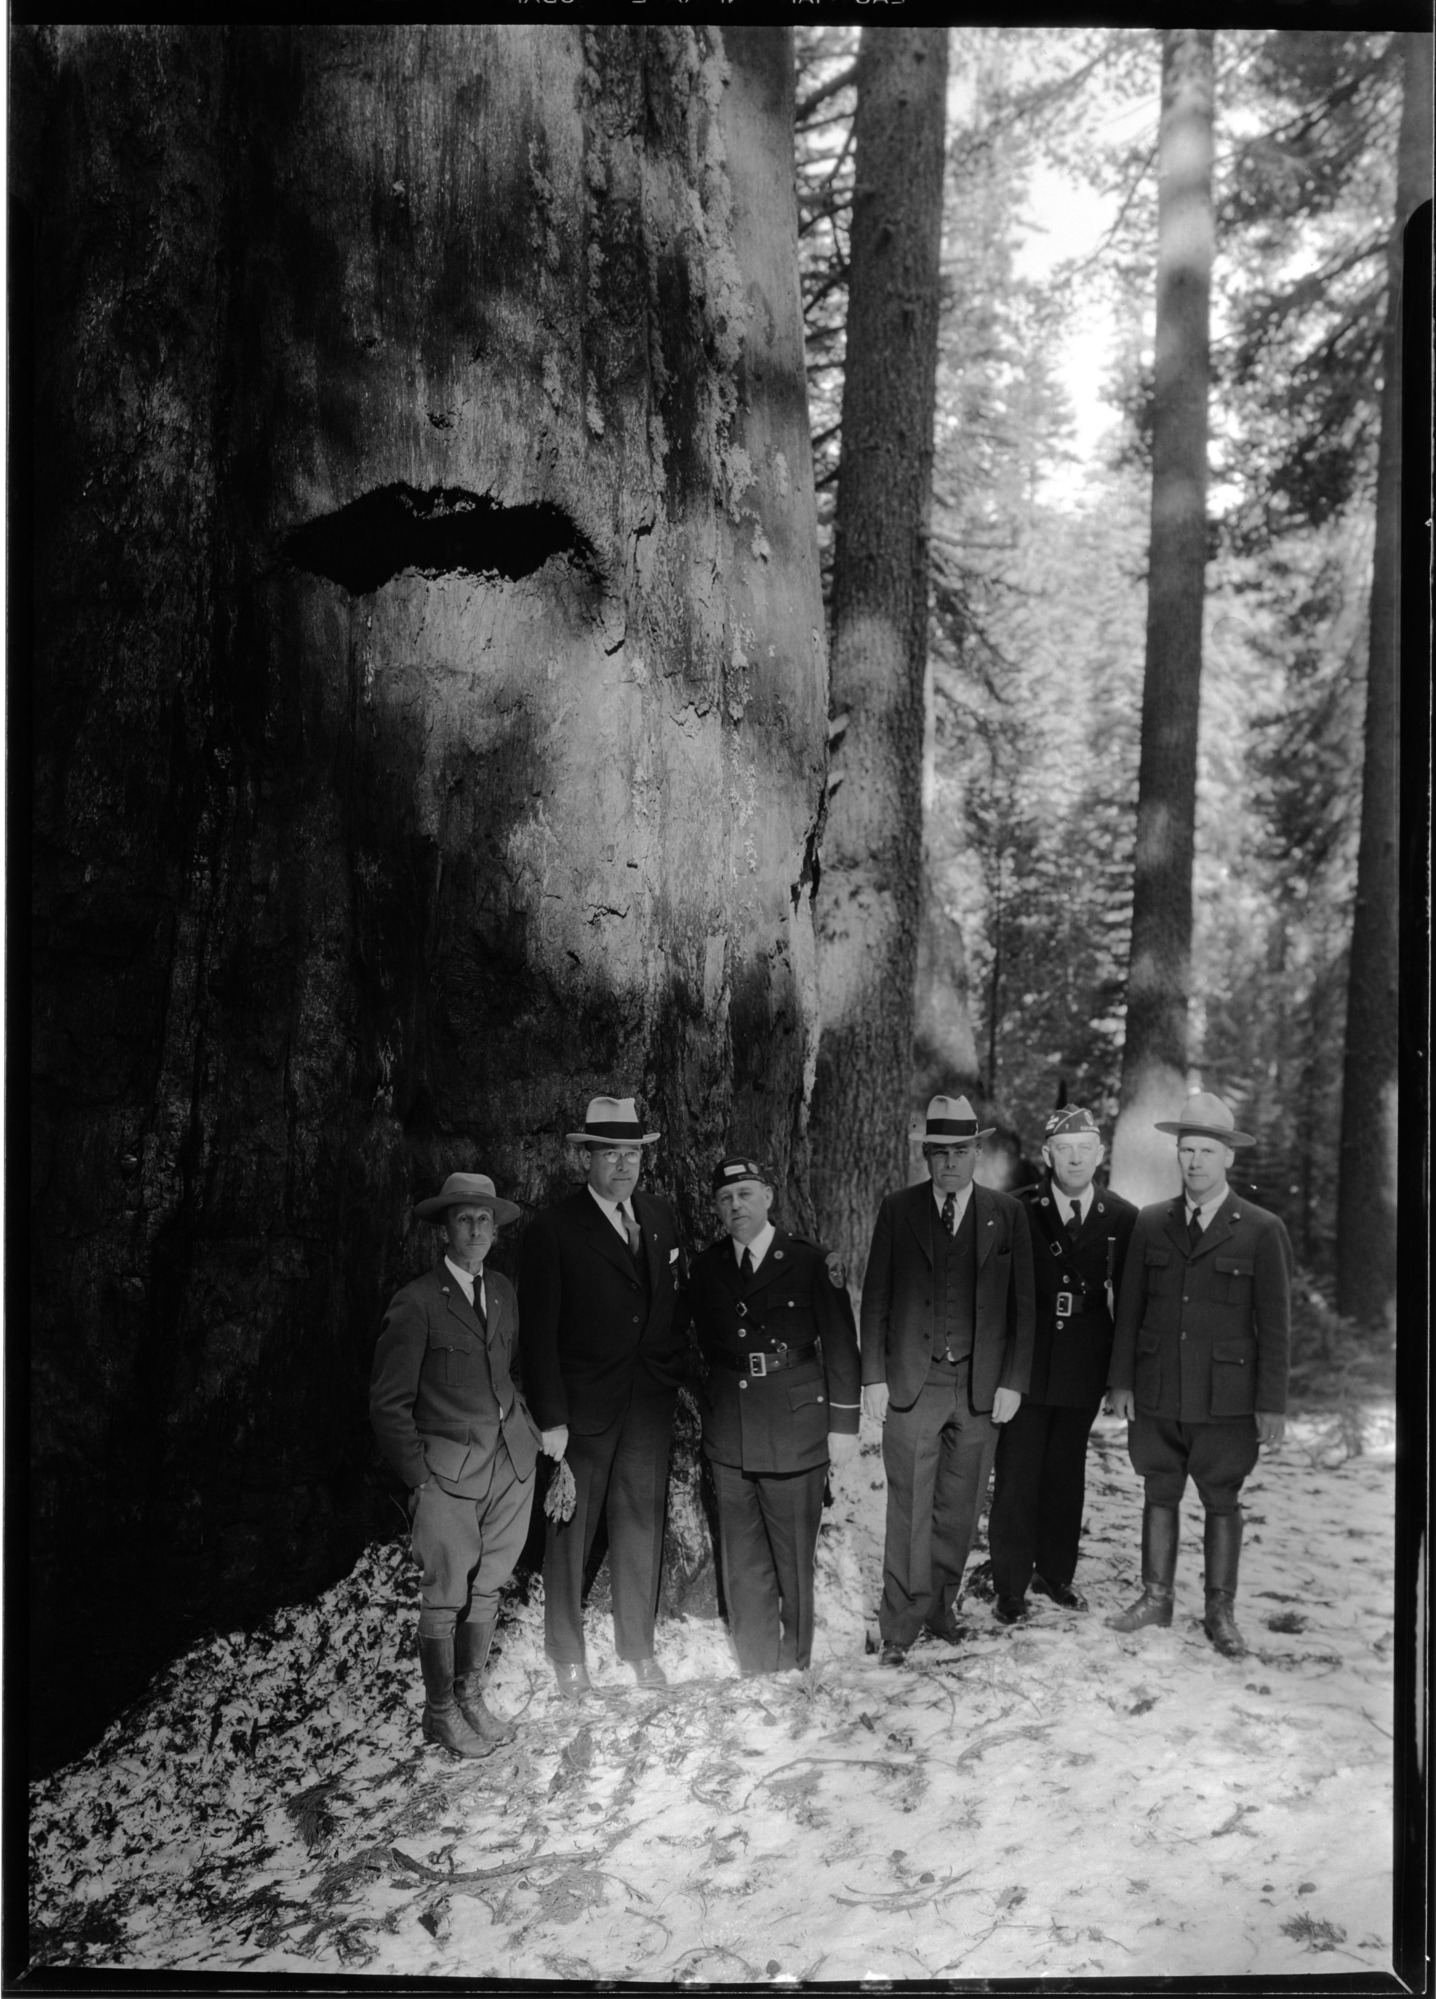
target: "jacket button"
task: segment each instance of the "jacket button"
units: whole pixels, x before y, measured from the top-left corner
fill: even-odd
[[[640,1322],[638,1315],[634,1315],[632,1322],[633,1324],[638,1325]]]
[[[745,1379],[740,1379],[738,1385],[740,1390],[746,1390],[748,1384]]]

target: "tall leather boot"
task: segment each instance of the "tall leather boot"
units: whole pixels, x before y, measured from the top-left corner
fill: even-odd
[[[1239,1509],[1231,1513],[1206,1513],[1204,1528],[1205,1592],[1204,1631],[1216,1649],[1227,1657],[1237,1658],[1245,1656],[1247,1647],[1234,1618],[1234,1600],[1237,1587],[1243,1524],[1243,1517]]]
[[[517,1732],[514,1726],[496,1716],[485,1703],[481,1690],[481,1681],[495,1629],[495,1619],[479,1620],[468,1618],[460,1621],[456,1627],[454,1693],[465,1720],[476,1735],[492,1748],[513,1740]]]
[[[1169,1627],[1173,1619],[1174,1578],[1179,1534],[1179,1513],[1177,1508],[1147,1503],[1144,1507],[1142,1529],[1142,1594],[1123,1612],[1107,1620],[1109,1627],[1119,1632],[1130,1633],[1148,1626]]]
[[[496,1745],[480,1738],[471,1727],[456,1700],[454,1687],[455,1639],[452,1630],[443,1635],[432,1635],[420,1630],[418,1645],[426,1698],[421,1731],[425,1739],[445,1747],[462,1758],[476,1759],[488,1756]]]

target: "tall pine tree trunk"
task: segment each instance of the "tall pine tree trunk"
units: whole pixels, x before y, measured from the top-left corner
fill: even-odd
[[[33,258],[35,605],[34,1203],[31,1482],[39,1726],[93,1728],[206,1619],[232,1622],[335,1574],[388,1510],[375,1487],[365,1388],[386,1296],[433,1255],[411,1204],[453,1168],[480,1169],[531,1210],[575,1181],[563,1140],[594,1091],[634,1092],[665,1139],[649,1172],[701,1236],[712,1156],[732,1142],[799,1166],[817,1000],[809,889],[826,760],[826,694],[796,259],[790,36],[783,29],[543,26],[27,30],[16,213]]]
[[[1132,921],[1120,1109],[1113,1146],[1112,1183],[1117,1190],[1139,1202],[1157,1199],[1177,1186],[1171,1141],[1151,1131],[1154,1119],[1172,1115],[1186,1092],[1196,786],[1206,535],[1210,285],[1214,243],[1212,188],[1214,81],[1212,30],[1168,30],[1163,33],[1159,176],[1152,494],[1149,583]]]
[[[1414,209],[1431,194],[1432,73],[1430,36],[1409,33],[1400,37],[1403,83],[1395,220],[1389,237],[1360,828],[1346,1017],[1337,1220],[1337,1303],[1339,1311],[1372,1327],[1393,1324],[1395,1307],[1399,924],[1398,885],[1398,817],[1402,427],[1401,347],[1403,230]],[[1413,437],[1413,445],[1424,452],[1430,440]]]
[[[885,27],[863,31],[858,61],[854,195],[833,588],[831,698],[836,737],[817,905],[821,1034],[813,1099],[813,1184],[821,1229],[860,1274],[878,1199],[906,1179],[922,849],[921,782],[928,596],[928,567],[948,39],[946,29]]]

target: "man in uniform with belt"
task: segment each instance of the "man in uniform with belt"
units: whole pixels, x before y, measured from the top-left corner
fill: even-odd
[[[1071,1106],[1055,1111],[1047,1121],[1042,1152],[1048,1171],[1038,1183],[1019,1192],[1031,1225],[1036,1286],[1036,1327],[1030,1383],[1018,1410],[1003,1427],[997,1448],[994,1496],[989,1522],[989,1543],[998,1621],[1010,1624],[1026,1616],[1029,1583],[1034,1591],[1066,1609],[1086,1610],[1086,1602],[1074,1585],[1085,1491],[1085,1462],[1089,1435],[1105,1392],[1113,1335],[1111,1298],[1120,1279],[1137,1210],[1134,1205],[1093,1182],[1104,1152],[1098,1123],[1086,1108]]]
[[[1175,1200],[1142,1207],[1136,1221],[1118,1301],[1109,1384],[1114,1411],[1128,1420],[1129,1456],[1144,1481],[1141,1596],[1110,1624],[1122,1633],[1172,1622],[1180,1501],[1190,1474],[1204,1505],[1205,1633],[1220,1653],[1239,1658],[1246,1648],[1233,1616],[1242,1534],[1240,1491],[1264,1444],[1279,1444],[1284,1432],[1289,1360],[1291,1247],[1280,1217],[1231,1192],[1226,1179],[1237,1149],[1256,1140],[1235,1128],[1232,1110],[1213,1093],[1191,1094],[1177,1119],[1154,1127],[1175,1137],[1183,1191]]]
[[[399,1290],[389,1305],[375,1350],[370,1389],[371,1423],[383,1454],[410,1491],[411,1547],[422,1568],[418,1643],[426,1697],[423,1736],[468,1759],[487,1755],[514,1732],[491,1713],[480,1691],[502,1589],[522,1552],[531,1512],[539,1434],[517,1385],[516,1363],[519,1323],[514,1291],[502,1274],[484,1269],[499,1224],[518,1219],[520,1208],[498,1196],[488,1175],[450,1173],[438,1195],[415,1205],[418,1217],[438,1223],[446,1250],[440,1266]]]
[[[711,1182],[724,1236],[693,1260],[686,1301],[710,1375],[701,1400],[704,1445],[717,1493],[723,1585],[739,1668],[745,1676],[809,1666],[814,1630],[814,1561],[829,1459],[841,1463],[856,1450],[860,1410],[860,1365],[854,1320],[841,1266],[815,1246],[772,1223],[773,1181],[761,1163],[746,1154],[720,1159]]]
[[[885,1197],[879,1209],[862,1290],[861,1337],[864,1406],[883,1427],[883,1455],[888,1484],[880,1629],[883,1664],[899,1665],[922,1629],[951,1643],[967,1635],[954,1613],[996,1450],[999,1427],[1014,1414],[1028,1385],[1034,1326],[1033,1265],[1026,1209],[1012,1196],[974,1183],[979,1146],[985,1136],[967,1099],[936,1096],[927,1107],[923,1151],[931,1179]]]

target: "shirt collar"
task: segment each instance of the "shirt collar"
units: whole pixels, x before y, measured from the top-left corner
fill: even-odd
[[[1189,1223],[1193,1213],[1199,1213],[1203,1230],[1209,1227],[1217,1212],[1227,1199],[1230,1190],[1228,1185],[1224,1183],[1218,1191],[1207,1197],[1199,1208],[1194,1208],[1184,1193],[1183,1199],[1186,1218]]]
[[[745,1246],[752,1257],[752,1265],[755,1270],[760,1266],[775,1236],[776,1230],[771,1221],[766,1221],[751,1243],[746,1246],[730,1238],[736,1261],[740,1264]]]
[[[967,1187],[957,1192],[955,1196],[955,1221],[960,1224],[965,1214],[967,1204],[971,1196],[974,1182],[969,1182]],[[931,1184],[935,1206],[940,1217],[944,1206],[946,1196],[940,1192],[934,1180]]]
[[[1072,1201],[1078,1201],[1081,1218],[1085,1222],[1095,1197],[1095,1185],[1090,1181],[1081,1194],[1073,1196],[1061,1189],[1054,1176],[1050,1182],[1051,1197],[1059,1212],[1060,1217],[1064,1223],[1070,1219]]]
[[[476,1275],[470,1274],[459,1267],[446,1255],[444,1260],[447,1267],[457,1281],[467,1301],[474,1305],[476,1288],[482,1298],[483,1280],[482,1266]]]
[[[627,1243],[628,1235],[620,1205],[598,1193],[590,1184],[586,1183],[588,1192],[612,1225]]]

